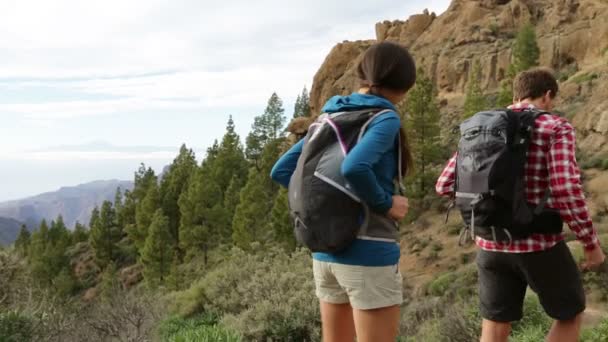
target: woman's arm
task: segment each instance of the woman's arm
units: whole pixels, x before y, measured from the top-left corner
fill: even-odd
[[[399,131],[401,125],[399,117],[393,112],[382,115],[374,119],[361,140],[349,153],[346,157],[342,165],[342,173],[358,195],[375,211],[381,213],[387,213],[391,208],[393,203],[392,194],[385,191],[378,182],[375,174],[373,168],[387,151],[394,147]]]
[[[304,140],[302,139],[288,150],[276,163],[272,169],[270,177],[276,182],[280,184],[285,187],[288,187],[292,175],[297,165],[298,160],[303,148]]]

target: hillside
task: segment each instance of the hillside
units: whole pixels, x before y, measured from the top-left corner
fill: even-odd
[[[5,217],[14,219],[27,224],[31,229],[37,226],[43,218],[49,221],[55,219],[58,215],[62,215],[67,226],[72,228],[76,221],[83,223],[88,224],[91,212],[94,207],[99,205],[106,200],[113,200],[116,192],[116,189],[120,187],[123,191],[133,187],[133,183],[129,181],[107,180],[109,181],[97,181],[70,187],[63,187],[56,191],[46,193],[20,200],[0,203],[0,217]]]
[[[315,76],[311,94],[311,106],[314,114],[331,95],[349,93],[357,88],[356,66],[366,48],[375,42],[387,40],[399,42],[409,47],[420,66],[432,79],[436,87],[442,115],[442,126],[449,129],[457,123],[461,114],[471,66],[478,60],[482,68],[482,87],[490,100],[496,98],[501,81],[505,78],[510,60],[513,39],[521,26],[529,21],[535,25],[541,53],[540,64],[555,69],[560,78],[561,92],[557,106],[575,124],[580,149],[579,160],[585,169],[585,184],[594,221],[601,233],[608,233],[608,220],[603,219],[608,213],[608,173],[592,168],[608,158],[608,88],[599,85],[608,81],[608,23],[605,19],[608,14],[608,2],[595,0],[454,0],[447,11],[438,16],[427,11],[404,20],[386,21],[376,24],[376,40],[343,42],[334,47]],[[441,205],[438,209],[429,211],[413,225],[405,228],[402,246],[402,270],[409,275],[413,286],[418,289],[443,272],[456,269],[472,260],[472,248],[462,249],[456,245],[457,236],[453,235],[461,226],[459,215],[453,215],[447,226],[442,222],[443,209]]]
[[[510,62],[512,41],[519,27],[530,20],[536,26],[538,42],[541,49],[540,64],[557,70],[562,82],[562,90],[559,108],[571,116],[578,130],[582,148],[594,153],[608,151],[608,109],[604,100],[608,94],[607,87],[595,87],[608,79],[608,23],[605,19],[608,14],[608,2],[599,0],[454,0],[446,12],[438,16],[434,13],[425,13],[411,16],[408,20],[387,21],[376,24],[376,35],[377,41],[389,40],[403,43],[411,49],[419,65],[431,76],[437,87],[440,104],[447,122],[462,111],[462,105],[471,67],[474,61],[479,61],[482,68],[482,86],[487,94],[496,94]],[[317,112],[331,95],[349,93],[357,86],[356,65],[366,47],[376,41],[343,42],[334,47],[315,76],[311,94],[312,112]]]
[[[16,220],[10,218],[0,217],[0,246],[5,246],[10,244],[15,241],[19,233],[20,228],[22,223]]]

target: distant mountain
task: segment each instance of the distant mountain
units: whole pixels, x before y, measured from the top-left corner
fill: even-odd
[[[62,187],[58,191],[45,193],[32,197],[20,200],[0,203],[0,217],[10,218],[24,223],[31,229],[35,229],[44,218],[48,221],[55,219],[58,215],[62,215],[65,223],[71,229],[77,221],[84,224],[88,224],[91,212],[95,206],[101,205],[106,200],[114,201],[116,189],[120,187],[123,191],[127,189],[131,190],[134,184],[130,181],[108,180],[106,181],[96,181],[72,187]]]
[[[15,241],[19,233],[22,223],[16,220],[10,218],[0,217],[0,246],[5,246],[10,244]]]

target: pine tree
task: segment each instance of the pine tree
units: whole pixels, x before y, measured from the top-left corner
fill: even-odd
[[[78,222],[76,222],[74,230],[72,233],[71,239],[73,244],[76,244],[80,242],[84,242],[88,240],[89,239],[89,235],[87,230],[84,225],[83,225]]]
[[[265,147],[260,163],[260,170],[251,167],[246,184],[240,193],[239,205],[236,208],[232,226],[232,234],[233,242],[242,248],[247,249],[252,241],[266,241],[272,233],[269,228],[270,220],[270,213],[273,207],[275,198],[278,191],[278,186],[271,180],[269,176],[271,168],[281,152],[281,147],[284,141],[281,139],[277,139],[268,143]]]
[[[305,86],[302,92],[297,98],[294,107],[294,118],[303,117],[309,117],[311,113],[309,112],[311,111],[310,106],[310,100],[308,91],[306,87]]]
[[[114,201],[114,206],[116,213],[118,226],[122,229],[124,229],[124,227],[123,216],[121,215],[123,208],[124,203],[123,202],[123,194],[120,187],[118,187],[115,194]]]
[[[283,103],[276,93],[273,93],[271,97],[268,102],[266,109],[263,115],[265,127],[267,132],[267,136],[269,140],[276,140],[280,135],[284,128],[286,119],[284,115]]]
[[[106,200],[102,205],[99,217],[93,224],[90,231],[90,241],[95,253],[96,258],[100,265],[105,266],[114,261],[117,256],[117,249],[116,245],[122,237],[122,232],[117,223],[116,213],[111,202]]]
[[[258,163],[261,157],[266,144],[279,138],[284,127],[286,119],[284,115],[284,111],[282,101],[275,92],[273,93],[269,100],[266,108],[264,114],[255,118],[251,131],[246,140],[246,157],[257,167],[259,167]]]
[[[70,241],[70,235],[64,222],[63,218],[60,214],[56,220],[51,223],[51,227],[48,234],[49,242],[54,245],[60,244],[68,246]]]
[[[286,248],[286,250],[291,251],[295,250],[296,242],[293,233],[293,221],[289,213],[288,198],[288,193],[286,189],[280,189],[273,206],[270,216],[270,224],[273,232],[274,240]]]
[[[254,167],[250,171],[247,183],[241,192],[239,204],[236,209],[233,221],[233,240],[234,244],[244,249],[248,249],[252,242],[260,240],[267,222],[268,222],[267,215],[271,208],[267,204],[269,200],[267,188],[265,189],[263,176]]]
[[[160,206],[160,196],[158,186],[156,182],[154,182],[149,184],[148,191],[144,198],[138,203],[135,215],[136,224],[127,226],[127,234],[140,252],[144,245],[147,235],[148,229],[151,223],[153,215]]]
[[[526,23],[520,30],[517,35],[513,50],[511,76],[515,76],[518,73],[539,65],[540,49],[537,43],[535,28],[531,23]]]
[[[59,274],[63,269],[68,267],[69,263],[69,259],[66,254],[67,250],[71,243],[70,234],[65,225],[61,214],[51,225],[48,234],[48,238],[45,257],[47,266],[50,272],[55,276]]]
[[[179,204],[181,214],[180,229],[180,233],[183,237],[180,241],[182,250],[189,256],[194,255],[202,251],[206,255],[208,251],[220,243],[220,228],[217,221],[213,219],[213,207],[222,203],[222,196],[221,189],[216,183],[213,177],[215,164],[213,155],[207,156],[213,160],[205,160],[201,168],[197,169],[186,192],[180,197]]]
[[[476,113],[486,109],[488,105],[485,97],[481,89],[480,83],[481,73],[481,66],[479,61],[475,61],[469,77],[465,99],[464,108],[464,112],[463,116],[465,119],[471,117]]]
[[[46,221],[44,219],[40,225],[38,230],[33,233],[31,239],[29,260],[31,272],[35,280],[45,284],[49,284],[54,276],[54,275],[48,266],[47,253],[47,247],[49,239],[49,228]]]
[[[122,207],[117,212],[119,222],[127,233],[131,241],[141,240],[141,245],[143,245],[143,241],[145,237],[141,238],[139,234],[139,230],[137,226],[136,217],[137,210],[148,193],[151,186],[154,185],[158,185],[158,179],[153,169],[147,167],[142,163],[139,168],[134,177],[134,186],[132,191],[126,190],[124,194]]]
[[[218,148],[218,152],[214,159],[213,175],[213,179],[223,192],[228,188],[233,177],[244,178],[247,176],[247,170],[248,166],[238,134],[236,133],[233,119],[230,116],[226,129],[226,131]]]
[[[125,190],[123,197],[123,201],[121,210],[117,211],[117,215],[119,216],[119,222],[122,222],[122,226],[126,228],[127,227],[132,224],[136,224],[135,216],[136,214],[136,201],[135,197],[131,191]]]
[[[511,64],[509,67],[507,76],[501,83],[501,87],[497,101],[497,106],[502,107],[507,107],[513,103],[513,93],[512,84],[515,76],[519,73],[539,65],[540,49],[538,45],[534,26],[530,22],[521,28],[518,33],[513,47]]]
[[[440,137],[440,127],[439,123],[440,119],[439,110],[436,102],[435,93],[431,80],[426,76],[422,70],[419,70],[415,87],[409,92],[405,105],[405,111],[409,116],[406,121],[406,130],[413,154],[414,164],[409,195],[415,198],[421,198],[431,191],[435,176],[432,165],[438,162],[441,156]]]
[[[96,206],[93,210],[91,214],[91,217],[89,223],[89,231],[96,225],[99,220],[100,216],[99,208]]]
[[[501,86],[499,94],[497,100],[497,107],[501,108],[505,108],[513,104],[513,100],[512,81],[509,77],[501,82]]]
[[[31,234],[25,225],[22,225],[18,236],[14,244],[15,248],[15,249],[22,257],[26,257],[28,256],[31,240]]]
[[[144,277],[146,281],[151,287],[155,287],[164,283],[165,279],[169,274],[174,254],[174,247],[172,243],[173,240],[171,235],[169,219],[163,213],[162,209],[158,209],[154,214],[147,238],[142,252],[142,256],[141,260],[144,267]]]
[[[229,215],[228,220],[230,223],[230,237],[231,235],[232,223],[234,216],[235,210],[239,203],[240,199],[240,193],[243,187],[245,177],[240,178],[236,177],[233,177],[224,195],[224,207]]]
[[[160,190],[161,208],[168,219],[172,239],[171,243],[174,247],[179,249],[180,237],[179,227],[181,218],[178,202],[181,195],[187,188],[191,177],[197,167],[196,159],[193,151],[185,146],[187,145],[182,145],[180,149],[179,155],[175,158],[168,171],[162,178]],[[178,257],[182,257],[181,253],[178,249]]]
[[[136,204],[143,200],[147,194],[149,189],[152,184],[158,184],[158,178],[155,173],[154,170],[142,163],[139,168],[135,175],[134,181],[134,185],[133,189],[131,193],[134,200]]]

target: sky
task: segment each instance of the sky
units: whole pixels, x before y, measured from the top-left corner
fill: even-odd
[[[0,201],[20,198],[100,179],[130,179],[141,161],[159,171],[173,159],[182,143],[194,149],[200,161],[207,147],[222,136],[229,116],[233,115],[239,135],[244,139],[255,116],[262,113],[271,94],[275,91],[282,98],[288,118],[292,113],[295,99],[305,86],[310,90],[314,75],[333,46],[343,40],[375,39],[375,22],[406,18],[427,8],[439,14],[448,8],[449,0],[428,0],[424,2],[397,0],[354,1],[206,0],[36,0],[1,0],[0,5],[0,149]]]

